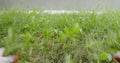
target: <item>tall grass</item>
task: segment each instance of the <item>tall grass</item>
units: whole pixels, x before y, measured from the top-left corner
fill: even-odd
[[[105,12],[101,14],[97,14],[95,11],[91,13],[82,11],[79,11],[79,13],[74,13],[66,14],[68,13],[59,14],[55,14],[43,13],[43,11],[38,10],[34,10],[31,12],[30,13],[26,10],[19,10],[14,9],[10,10],[1,10],[0,13],[0,47],[5,47],[7,51],[6,54],[6,55],[13,54],[17,54],[20,56],[20,60],[19,63],[109,63],[113,61],[112,58],[113,53],[120,50],[120,25],[120,11],[111,11]]]

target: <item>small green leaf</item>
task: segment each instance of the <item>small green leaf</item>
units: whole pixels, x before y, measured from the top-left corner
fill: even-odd
[[[80,28],[79,23],[75,23],[72,28],[73,33],[78,32],[79,32]]]
[[[107,58],[107,53],[103,52],[102,52],[100,56],[100,60],[106,60]]]
[[[112,55],[111,54],[107,54],[107,57],[109,61],[112,61]]]
[[[65,59],[65,63],[71,63],[71,59],[70,58],[71,56],[67,54],[66,53]]]

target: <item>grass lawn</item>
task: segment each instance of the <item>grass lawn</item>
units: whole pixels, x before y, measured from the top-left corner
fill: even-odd
[[[73,13],[67,14],[69,13],[56,14],[42,13],[44,12],[37,9],[36,9],[31,12],[26,11],[28,10],[8,9],[10,10],[0,10],[0,47],[4,47],[6,48],[6,52],[5,55],[18,54],[20,57],[20,59],[18,63],[111,63],[109,62],[114,63],[116,62],[112,61],[112,56],[115,52],[120,50],[120,11],[108,11],[101,14],[97,14],[97,12],[93,11],[92,13],[85,11],[79,11],[79,13]]]

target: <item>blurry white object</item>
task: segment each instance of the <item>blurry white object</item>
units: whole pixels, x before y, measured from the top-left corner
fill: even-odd
[[[43,13],[54,14],[62,14],[66,13],[67,14],[76,13],[80,13],[80,11],[76,10],[44,10]],[[100,15],[104,13],[106,11],[83,11],[85,12],[92,13],[97,13],[95,14]],[[30,10],[26,12],[29,14],[33,12],[34,12],[34,10]],[[40,11],[35,12],[38,14],[42,12]]]
[[[0,48],[0,57],[3,56],[5,49],[6,48]]]
[[[4,58],[5,48],[0,48],[0,63],[16,63],[18,60],[18,56],[16,55],[12,55],[5,57]]]
[[[68,14],[73,13],[79,13],[79,11],[75,10],[45,10],[42,12],[46,13],[55,14],[68,13]]]

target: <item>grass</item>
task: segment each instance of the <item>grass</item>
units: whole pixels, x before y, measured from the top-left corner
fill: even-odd
[[[102,14],[96,14],[98,13],[94,11],[91,13],[84,11],[79,11],[79,13],[73,13],[69,14],[65,13],[61,14],[54,14],[44,13],[41,11],[36,9],[29,13],[28,12],[27,10],[23,10],[11,9],[9,10],[1,10],[0,13],[0,47],[5,47],[6,49],[6,55],[14,54],[18,54],[20,57],[20,59],[18,63],[109,63],[111,62],[116,63],[112,60],[112,56],[115,52],[120,50],[120,25],[120,11],[109,11],[105,12]],[[40,11],[39,12],[39,13],[36,12]]]

